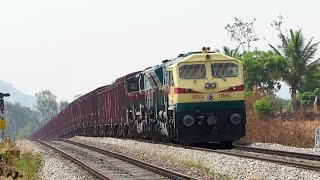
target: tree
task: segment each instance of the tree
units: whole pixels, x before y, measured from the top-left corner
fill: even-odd
[[[302,81],[299,88],[299,93],[310,92],[314,91],[315,89],[320,88],[320,71],[311,76],[308,76],[302,77]]]
[[[40,92],[35,94],[36,100],[37,103],[36,108],[39,114],[39,119],[42,125],[46,123],[52,118],[57,115],[58,111],[58,105],[56,101],[56,96],[55,96],[48,90],[44,90]]]
[[[239,53],[239,49],[240,47],[239,45],[236,49],[232,49],[226,46],[223,46],[223,52],[224,54],[235,58],[240,55]]]
[[[246,91],[251,91],[252,87],[256,86],[260,89],[266,94],[270,94],[274,91],[280,89],[280,84],[275,80],[274,80],[277,75],[276,73],[278,68],[283,66],[283,58],[280,56],[270,51],[253,51],[255,52],[250,52],[242,54],[239,58],[239,59],[243,61],[244,65],[244,69],[245,83]]]
[[[317,88],[312,91],[308,91],[301,93],[299,93],[298,99],[301,105],[306,106],[311,106],[314,102],[315,98],[320,95],[320,89],[318,88]]]
[[[245,52],[245,51],[249,52],[253,42],[260,40],[260,39],[256,33],[254,31],[254,22],[256,21],[255,17],[252,22],[246,22],[241,19],[234,17],[235,22],[232,24],[227,24],[225,27],[226,31],[227,30],[231,37],[231,39],[237,41],[242,48],[243,51]]]
[[[314,57],[319,43],[313,43],[313,37],[306,43],[304,38],[301,32],[301,28],[299,31],[294,31],[290,29],[289,35],[285,36],[281,30],[281,23],[277,28],[279,32],[279,37],[281,41],[281,45],[276,48],[274,46],[270,45],[274,52],[284,57],[285,64],[286,65],[279,69],[278,74],[281,80],[288,84],[290,86],[290,90],[292,101],[292,105],[294,110],[298,109],[297,108],[297,92],[299,89],[301,84],[304,77],[310,77],[314,76],[317,71],[319,70],[320,66],[320,60],[318,59],[312,62],[311,61]]]
[[[308,106],[312,105],[316,96],[315,96],[313,92],[303,92],[305,93],[300,93],[298,98],[300,102],[300,104],[304,106]]]
[[[16,135],[16,138],[19,139],[29,138],[35,130],[36,131],[39,127],[40,129],[40,125],[38,121],[34,121],[36,122],[30,122],[26,125],[20,129],[19,130]]]
[[[59,112],[60,112],[64,109],[69,105],[69,102],[65,101],[60,101],[59,104]]]
[[[33,110],[28,107],[24,107],[19,104],[21,103],[15,103],[13,104],[9,102],[6,102],[5,106],[6,106],[5,114],[6,114],[7,128],[6,132],[9,136],[13,137],[15,131],[17,134],[15,135],[19,138],[28,138],[28,134],[29,135],[39,127],[39,124],[37,112]],[[28,125],[29,128],[25,129],[22,133],[22,129],[23,129]]]

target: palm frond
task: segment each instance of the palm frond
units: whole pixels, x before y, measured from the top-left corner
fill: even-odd
[[[307,65],[307,68],[314,73],[315,73],[319,72],[320,75],[320,57],[319,59],[318,59]]]
[[[304,53],[302,57],[301,57],[305,62],[309,62],[311,58],[312,59],[313,59],[316,52],[317,51],[317,47],[319,43],[310,44],[312,43],[312,38],[308,43],[307,45],[309,45],[308,47],[306,46],[304,50],[303,49]]]
[[[279,55],[283,55],[272,45],[270,44],[268,45],[272,48],[273,52]]]
[[[306,59],[308,56],[308,52],[310,48],[311,45],[312,47],[312,42],[313,38],[311,38],[306,45],[303,50],[301,55],[302,57],[302,58]]]
[[[240,45],[238,45],[238,46],[235,50],[236,54],[240,53],[239,52]]]

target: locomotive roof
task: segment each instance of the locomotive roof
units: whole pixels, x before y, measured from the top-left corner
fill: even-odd
[[[169,66],[168,69],[171,69],[178,64],[182,62],[204,62],[206,58],[205,56],[208,55],[210,55],[210,60],[222,61],[229,60],[235,60],[239,62],[241,62],[240,61],[232,57],[226,55],[222,53],[214,53],[216,52],[209,53],[205,53],[191,52],[193,53],[186,54],[186,56],[178,61],[177,61]]]
[[[130,79],[130,78],[135,76],[135,75],[140,73],[142,71],[138,71],[131,73],[116,79],[112,84],[114,84],[114,85],[122,82],[128,79]]]
[[[206,55],[210,55],[210,59],[213,60],[217,60],[221,61],[228,60],[235,60],[239,62],[240,61],[232,57],[226,55],[222,53],[216,52],[212,52],[204,53],[199,51],[196,52],[189,52],[185,54],[179,54],[178,57],[170,60],[164,60],[162,64],[153,66],[154,67],[149,67],[147,68],[143,71],[140,73],[145,73],[147,72],[154,71],[159,68],[166,68],[170,69],[174,66],[181,62],[203,62],[205,58]]]

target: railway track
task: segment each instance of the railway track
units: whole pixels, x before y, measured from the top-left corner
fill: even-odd
[[[290,152],[285,152],[281,151],[271,150],[262,151],[261,149],[257,150],[251,149],[246,149],[242,147],[241,150],[236,148],[234,149],[224,149],[224,150],[200,148],[196,147],[191,147],[191,149],[217,153],[222,154],[235,156],[243,158],[247,158],[274,163],[301,168],[305,169],[310,170],[320,171],[320,161],[316,160],[309,160],[316,157],[313,156],[315,155],[308,156],[310,155],[306,154],[297,153],[297,156],[294,156],[295,152],[289,156]]]
[[[277,150],[273,150],[262,148],[256,148],[244,146],[236,145],[235,144],[234,149],[246,151],[251,152],[253,152],[267,154],[275,155],[289,157],[302,159],[316,161],[320,161],[320,155],[310,154],[302,153],[292,152]]]
[[[309,154],[292,152],[267,149],[260,148],[246,147],[247,146],[234,145],[232,149],[220,149],[216,147],[208,146],[201,147],[191,146],[185,146],[177,144],[149,141],[150,140],[141,140],[144,142],[154,143],[173,146],[176,147],[180,147],[189,149],[216,153],[235,156],[243,158],[247,158],[274,163],[310,170],[320,171],[320,155]]]
[[[180,180],[191,179],[195,179],[195,178],[188,176],[175,172],[156,166],[119,154],[91,146],[76,142],[67,140],[56,140],[47,142],[41,141],[37,141],[59,153],[64,157],[76,163],[80,166],[99,179],[163,179],[176,179]]]

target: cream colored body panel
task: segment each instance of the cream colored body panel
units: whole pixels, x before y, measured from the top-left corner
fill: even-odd
[[[200,102],[221,101],[225,101],[244,100],[244,90],[240,91],[220,92],[236,86],[240,86],[244,84],[243,73],[243,63],[238,60],[220,53],[202,53],[200,54],[195,54],[188,56],[180,61],[170,66],[169,68],[172,72],[173,76],[174,86],[170,87],[169,96],[169,106],[177,103]],[[179,68],[186,64],[204,64],[206,68],[206,77],[203,79],[184,79],[180,78],[179,73]],[[215,63],[225,63],[227,62],[233,63],[238,65],[238,76],[234,77],[213,77],[211,65]],[[175,93],[173,88],[179,88],[186,89],[190,91],[190,93]],[[204,86],[207,82],[216,84],[216,88],[205,88]],[[207,97],[209,96],[213,96],[213,100]],[[210,58],[206,58],[209,54]]]

